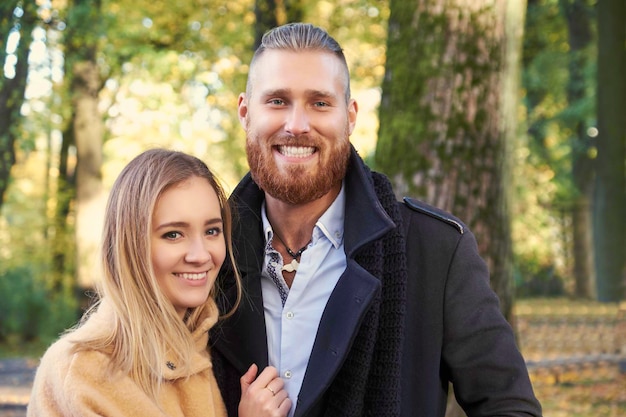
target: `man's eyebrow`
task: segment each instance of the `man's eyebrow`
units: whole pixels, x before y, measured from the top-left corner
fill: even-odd
[[[282,97],[287,96],[291,94],[291,90],[289,89],[279,88],[281,89],[266,90],[262,92],[262,96],[265,97],[272,97],[277,96]]]
[[[321,98],[332,99],[337,97],[338,96],[334,93],[329,91],[319,90],[308,90],[304,93],[308,96],[306,97],[315,98]]]
[[[323,98],[330,99],[338,97],[335,93],[329,91],[323,90],[309,89],[305,91],[305,95],[309,98]],[[266,98],[269,97],[289,97],[292,93],[292,89],[278,88],[280,89],[267,90],[262,93],[262,96]]]

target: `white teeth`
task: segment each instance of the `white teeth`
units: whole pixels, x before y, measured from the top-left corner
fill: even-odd
[[[289,146],[279,146],[279,152],[283,155],[290,157],[298,157],[303,158],[308,156],[313,155],[315,148],[313,147]]]
[[[191,280],[198,280],[202,279],[206,277],[206,272],[202,272],[204,273],[180,273],[174,274],[184,279]]]

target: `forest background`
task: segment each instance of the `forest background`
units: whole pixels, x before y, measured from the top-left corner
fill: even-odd
[[[236,116],[237,95],[244,90],[249,61],[262,33],[271,27],[291,21],[308,21],[326,28],[344,47],[352,75],[352,91],[361,108],[352,142],[366,162],[391,178],[399,198],[408,194],[454,213],[468,224],[477,237],[506,316],[515,324],[515,300],[554,297],[614,304],[625,298],[626,220],[626,3],[622,0],[380,0],[203,0],[168,2],[141,0],[2,0],[0,12],[0,345],[15,349],[44,346],[75,321],[98,274],[97,252],[107,191],[124,165],[143,150],[157,146],[185,151],[204,159],[231,191],[247,168],[244,150],[245,137]]]

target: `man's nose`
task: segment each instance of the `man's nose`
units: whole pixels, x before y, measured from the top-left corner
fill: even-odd
[[[294,105],[290,111],[288,118],[285,125],[285,130],[289,133],[293,135],[297,135],[310,132],[310,123],[309,116],[307,110],[305,106],[299,105]]]

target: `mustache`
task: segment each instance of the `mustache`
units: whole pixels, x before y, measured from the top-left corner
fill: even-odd
[[[319,139],[317,137],[307,134],[296,135],[286,134],[278,134],[272,137],[272,145],[279,145],[302,146],[312,146],[317,147]]]

